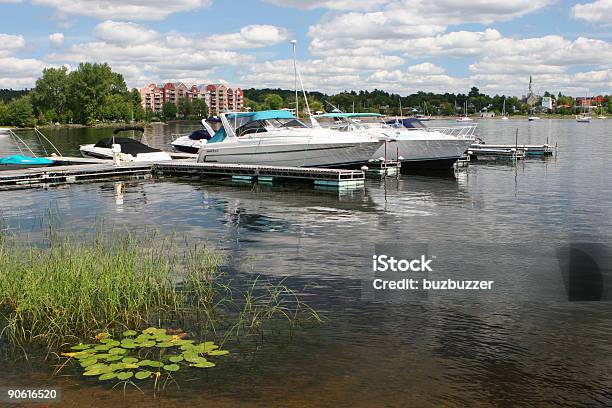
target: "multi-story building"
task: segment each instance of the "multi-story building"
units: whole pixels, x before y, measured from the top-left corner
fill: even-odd
[[[242,111],[244,103],[244,95],[242,89],[238,88],[230,88],[223,84],[205,85],[198,86],[193,85],[189,88],[182,82],[170,82],[160,85],[150,84],[140,89],[142,104],[145,111],[147,108],[155,112],[160,113],[163,109],[163,104],[169,102],[177,104],[180,98],[197,99],[204,99],[209,108],[210,115],[218,116],[220,113],[228,111]]]

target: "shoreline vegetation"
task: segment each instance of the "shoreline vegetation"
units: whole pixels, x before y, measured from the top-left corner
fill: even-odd
[[[262,336],[277,323],[292,328],[306,322],[321,322],[319,315],[304,303],[294,291],[280,282],[265,281],[257,278],[242,283],[221,270],[222,254],[204,245],[189,243],[177,244],[175,239],[149,233],[139,238],[123,232],[112,231],[107,233],[97,233],[91,238],[67,238],[51,231],[43,242],[29,243],[12,235],[0,235],[0,342],[21,349],[27,355],[29,350],[38,349],[47,350],[48,356],[64,346],[93,341],[101,333],[119,334],[129,330],[141,330],[147,327],[174,328],[180,327],[196,337],[219,339],[221,345],[230,338],[251,334]]]
[[[113,71],[107,63],[95,63],[83,62],[74,70],[69,72],[66,67],[44,69],[34,88],[27,90],[0,89],[0,126],[30,127],[51,125],[88,126],[121,125],[135,122],[144,123],[182,119],[200,120],[209,116],[209,109],[204,99],[178,98],[176,102],[164,102],[160,113],[143,109],[140,92],[135,88],[129,89],[122,75]],[[476,87],[471,87],[467,93],[434,93],[421,91],[405,96],[376,89],[372,91],[345,91],[332,95],[314,91],[308,92],[307,96],[311,112],[331,111],[336,108],[346,112],[364,112],[377,113],[393,116],[421,114],[445,117],[463,115],[466,104],[468,115],[478,117],[482,111],[500,116],[505,102],[507,112],[512,116],[527,116],[532,109],[523,99],[513,96],[484,94]],[[244,90],[244,107],[255,111],[295,107],[295,90],[250,88]],[[551,97],[556,108],[554,114],[560,117],[573,116],[583,109],[574,97],[547,91],[542,96]],[[612,95],[604,95],[602,104],[595,109],[595,114],[612,115]],[[538,115],[545,115],[543,109],[536,105]],[[302,110],[305,104],[301,103]]]

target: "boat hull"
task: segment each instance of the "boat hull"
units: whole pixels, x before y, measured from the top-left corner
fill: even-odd
[[[175,144],[172,145],[174,149],[180,152],[195,154],[197,154],[199,150],[199,147],[182,145],[174,145]]]
[[[398,160],[398,152],[402,164],[402,168],[423,169],[442,168],[451,168],[454,163],[462,156],[473,142],[471,139],[434,139],[430,140],[417,139],[413,140],[399,140],[387,143],[386,156],[387,160]],[[377,150],[373,158],[376,159],[385,157],[385,150],[384,146]]]
[[[202,149],[198,158],[198,162],[211,162],[241,164],[280,166],[307,167],[345,168],[358,167],[368,162],[383,143],[378,141],[368,141],[370,142],[340,143],[333,143],[252,145],[242,146],[238,143],[223,146],[220,142],[219,147],[213,146],[207,146]]]

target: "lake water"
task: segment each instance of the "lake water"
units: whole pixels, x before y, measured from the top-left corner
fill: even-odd
[[[487,142],[514,143],[515,131],[519,130],[519,143],[558,144],[554,157],[530,159],[514,164],[505,161],[473,164],[452,175],[403,175],[397,179],[368,179],[364,190],[338,194],[295,185],[249,186],[221,182],[162,180],[124,182],[119,195],[116,181],[64,186],[49,190],[0,191],[0,213],[8,227],[35,236],[46,227],[43,221],[50,213],[66,233],[88,230],[101,218],[106,224],[139,230],[148,227],[206,240],[227,254],[227,269],[235,273],[281,278],[327,319],[322,326],[298,330],[291,339],[268,339],[259,350],[237,355],[163,395],[159,406],[351,406],[355,407],[454,406],[612,406],[612,295],[605,291],[600,302],[570,301],[562,250],[575,242],[590,248],[610,247],[612,235],[612,120],[593,120],[589,125],[571,120],[505,121],[482,120],[477,133]],[[372,285],[371,260],[377,250],[391,247],[424,252],[434,257],[434,269],[429,278],[494,280],[492,291],[431,292],[422,296],[368,298],[366,289]],[[93,403],[97,406],[152,406],[153,400],[132,389],[125,398],[119,390],[74,377],[49,378],[49,370],[17,362],[0,373],[0,383],[15,385],[50,384],[62,387],[65,406]],[[77,154],[79,145],[110,134],[109,129],[46,131],[64,154]],[[197,123],[147,127],[146,142],[158,147],[166,147],[173,134],[197,128]],[[0,155],[14,150],[6,139],[0,139]],[[36,145],[34,135],[23,136]]]

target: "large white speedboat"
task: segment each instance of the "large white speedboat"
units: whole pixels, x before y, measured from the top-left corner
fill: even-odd
[[[113,154],[112,145],[116,144],[121,146],[121,151],[120,155],[122,161],[133,162],[150,162],[172,160],[172,157],[167,153],[158,149],[153,148],[134,139],[133,138],[113,137],[101,139],[95,144],[80,145],[80,151],[83,156],[110,160],[114,158]],[[123,128],[115,129],[114,134],[126,131],[139,131],[144,132],[144,128]]]
[[[422,169],[449,169],[461,157],[475,140],[474,134],[477,124],[449,127],[425,127],[417,118],[408,118],[384,121],[382,115],[374,113],[329,113],[314,117],[322,126],[334,128],[341,131],[376,131],[387,138],[395,140],[380,148],[375,153],[372,159],[400,160],[403,168]]]
[[[197,162],[210,162],[301,167],[358,167],[366,163],[383,144],[386,138],[377,132],[355,132],[350,135],[331,129],[327,129],[317,126],[308,127],[293,116],[290,112],[282,110],[267,110],[269,111],[225,113],[221,115],[222,126],[208,142],[201,147]]]

